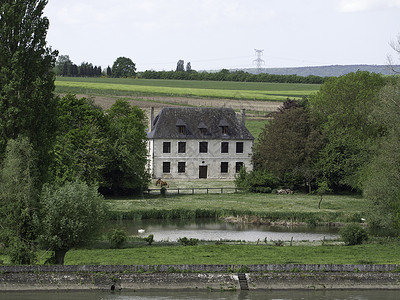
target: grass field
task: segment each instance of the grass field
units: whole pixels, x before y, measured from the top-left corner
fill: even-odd
[[[288,246],[280,247],[262,244],[258,245],[231,245],[221,244],[190,246],[160,246],[156,245],[122,249],[84,249],[68,251],[65,258],[65,265],[124,265],[143,264],[147,265],[172,264],[286,264],[290,263],[311,264],[400,264],[400,241],[390,241],[385,244],[381,244],[376,242],[355,246],[334,245],[316,246]]]
[[[61,93],[88,94],[124,96],[157,95],[187,97],[205,97],[231,99],[239,99],[279,101],[284,101],[287,97],[294,98],[301,98],[317,91],[320,85],[312,84],[263,83],[246,82],[202,81],[166,80],[133,79],[113,78],[80,78],[58,77],[56,81],[56,92]]]
[[[260,120],[256,119],[256,120],[249,119],[247,120],[246,121],[246,126],[255,139],[257,139],[259,135],[265,127],[267,120]]]
[[[153,195],[130,199],[118,198],[107,199],[114,216],[122,218],[179,218],[240,216],[242,218],[250,218],[266,219],[275,221],[282,220],[298,222],[350,222],[364,216],[368,206],[367,201],[360,196],[342,195],[325,195],[320,209],[318,209],[319,196],[303,194],[285,195],[250,193],[210,194],[198,193],[200,194],[170,195],[164,197]],[[184,185],[170,181],[171,188],[181,187],[179,188],[196,187],[193,181]],[[220,186],[229,187],[228,182],[220,182]],[[207,187],[217,186],[216,183]],[[197,181],[197,186],[202,181]]]
[[[256,264],[287,264],[291,263],[308,264],[400,264],[400,240],[389,240],[382,242],[375,240],[364,244],[355,246],[347,246],[332,242],[324,245],[314,246],[285,246],[281,247],[275,246],[270,242],[266,244],[237,244],[233,245],[225,244],[201,244],[196,246],[168,245],[161,245],[155,244],[151,246],[145,245],[131,248],[115,249],[71,249],[65,255],[65,265],[151,265],[174,264],[233,264],[237,265]],[[37,264],[42,264],[49,257],[50,253],[42,253]],[[4,254],[0,258],[5,265],[9,264],[9,256]]]

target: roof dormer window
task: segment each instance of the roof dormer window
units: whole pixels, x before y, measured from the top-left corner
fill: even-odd
[[[220,119],[219,126],[221,129],[222,136],[223,135],[228,135],[229,131],[229,126],[227,125],[229,125],[223,118],[221,121]]]
[[[206,135],[207,133],[207,127],[202,121],[198,126],[198,128],[200,132],[202,135]]]
[[[182,121],[184,120],[178,119],[176,125],[177,129],[179,134],[186,134],[186,124]]]
[[[186,130],[185,126],[177,126],[178,130],[178,133],[181,134],[185,134]]]

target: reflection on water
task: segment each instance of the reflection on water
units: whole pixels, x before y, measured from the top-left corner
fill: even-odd
[[[190,221],[174,220],[146,220],[124,221],[114,221],[109,227],[123,227],[132,235],[147,236],[153,233],[155,241],[175,241],[180,237],[195,238],[202,240],[240,240],[251,241],[278,240],[290,241],[293,237],[293,241],[304,241],[302,240],[313,241],[327,239],[334,239],[338,238],[338,229],[327,227],[316,227],[312,228],[304,226],[302,227],[296,226],[292,227],[259,225],[249,224],[237,224],[227,223],[213,219],[199,219]],[[143,233],[138,232],[139,229],[144,229]]]
[[[398,299],[399,295],[399,291],[391,290],[344,290],[322,291],[292,290],[280,291],[260,290],[252,291],[230,292],[191,291],[187,290],[183,291],[163,290],[154,290],[152,291],[129,292],[127,291],[112,293],[108,291],[101,292],[97,291],[73,291],[67,292],[63,291],[47,292],[0,292],[0,299],[15,300],[48,300],[52,299],[63,300],[68,300],[72,299],[77,300],[143,300],[163,299],[165,300],[182,299],[188,299],[192,300],[199,299],[226,300],[230,299],[237,300],[246,300],[267,299],[294,300],[307,299],[314,300],[318,299],[333,300],[381,300]]]

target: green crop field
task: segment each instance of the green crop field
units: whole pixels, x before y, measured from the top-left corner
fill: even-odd
[[[76,78],[58,77],[56,81],[56,92],[61,93],[88,94],[126,96],[137,96],[156,95],[186,97],[195,97],[258,100],[283,101],[287,98],[301,98],[317,91],[320,85],[316,84],[264,83],[242,82],[206,81],[163,80],[108,78]]]

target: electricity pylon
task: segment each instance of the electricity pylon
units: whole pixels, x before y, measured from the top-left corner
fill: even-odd
[[[263,55],[263,51],[265,50],[254,49],[255,51],[255,53],[257,57],[254,61],[253,59],[253,63],[255,62],[257,66],[257,74],[260,74],[261,72],[261,68],[264,63],[265,65],[265,61],[260,57]]]

